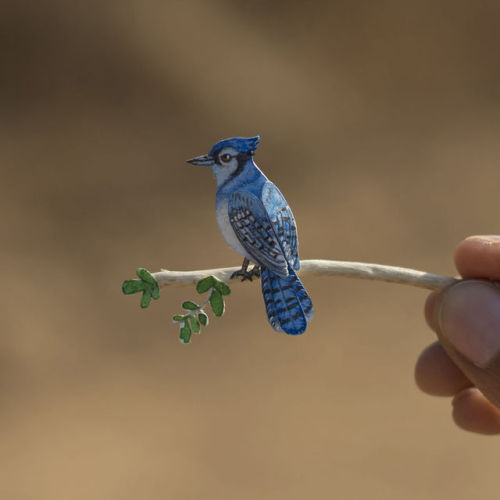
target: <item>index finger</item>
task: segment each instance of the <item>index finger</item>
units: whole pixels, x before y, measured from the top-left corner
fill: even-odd
[[[467,278],[480,278],[492,280],[500,280],[500,235],[491,235],[485,236],[480,235],[469,237],[459,243],[455,251],[455,264],[462,277]]]

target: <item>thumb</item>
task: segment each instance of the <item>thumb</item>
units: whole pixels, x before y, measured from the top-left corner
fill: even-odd
[[[464,280],[444,290],[439,299],[435,309],[438,336],[442,345],[449,355],[464,373],[483,394],[496,406],[500,409],[500,286],[491,282],[479,280]]]

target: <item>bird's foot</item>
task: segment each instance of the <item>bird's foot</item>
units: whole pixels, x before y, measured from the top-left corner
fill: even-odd
[[[253,277],[260,278],[261,274],[260,266],[256,265],[254,265],[252,269],[248,270],[247,268],[242,268],[236,271],[231,275],[231,279],[239,277],[241,277],[241,281],[243,281],[247,280],[252,281]]]

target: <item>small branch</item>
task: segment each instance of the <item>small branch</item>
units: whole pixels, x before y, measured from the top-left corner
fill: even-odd
[[[321,276],[330,275],[342,277],[375,280],[403,284],[439,291],[460,280],[453,278],[400,267],[366,263],[324,260],[302,260],[300,276],[311,275]],[[238,267],[190,271],[175,271],[163,270],[152,274],[157,281],[160,287],[171,285],[191,285],[208,276],[212,275],[225,282],[229,282],[232,274],[240,268]],[[238,277],[232,281],[239,281]]]

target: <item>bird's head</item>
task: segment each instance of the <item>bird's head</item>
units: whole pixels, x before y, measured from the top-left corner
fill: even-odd
[[[186,161],[190,164],[202,166],[211,166],[219,186],[231,177],[235,176],[242,171],[243,167],[253,155],[259,143],[260,136],[250,137],[252,138],[235,137],[222,140],[216,143],[207,155],[199,156]]]

